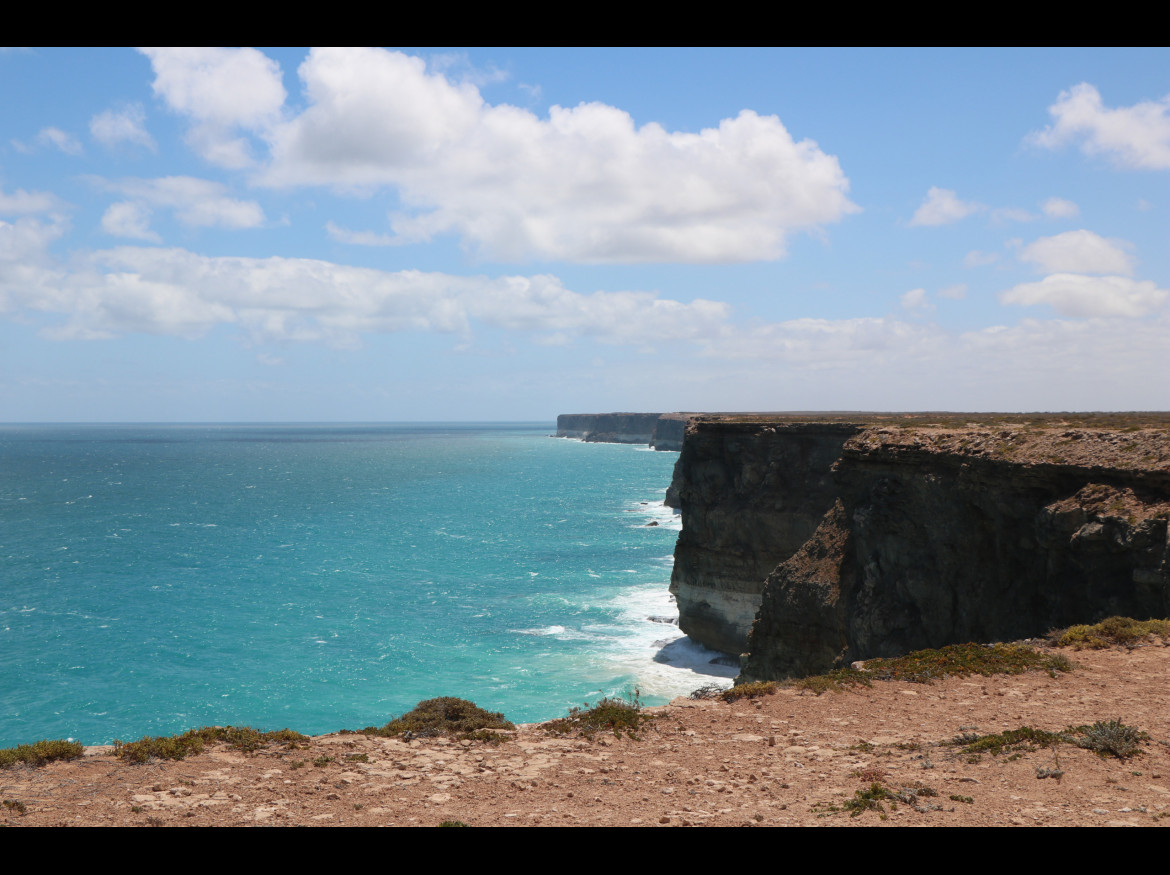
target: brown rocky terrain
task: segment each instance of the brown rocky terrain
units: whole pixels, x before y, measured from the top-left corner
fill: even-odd
[[[600,733],[588,738],[551,736],[539,725],[522,726],[503,744],[423,739],[408,741],[351,734],[316,737],[295,750],[279,744],[249,755],[220,744],[181,761],[155,760],[138,766],[112,757],[110,748],[90,748],[82,760],[0,770],[0,824],[9,826],[106,825],[369,825],[432,826],[455,819],[470,825],[763,826],[786,825],[1170,825],[1170,645],[1152,643],[1131,649],[1061,651],[1077,664],[1074,671],[985,677],[953,677],[927,685],[888,680],[818,696],[792,687],[751,701],[679,700],[661,709],[637,740]],[[975,757],[945,743],[961,733],[989,734],[1026,726],[1050,731],[1115,719],[1149,734],[1137,755],[1124,759],[1102,756],[1071,744]],[[899,797],[850,815],[875,782]]]

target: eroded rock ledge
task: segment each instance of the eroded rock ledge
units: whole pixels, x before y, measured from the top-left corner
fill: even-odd
[[[817,672],[863,659],[962,641],[1010,640],[1115,614],[1143,617],[1170,615],[1170,415],[1042,416],[939,415],[834,417],[695,417],[689,425],[674,484],[683,516],[671,586],[679,602],[681,628],[699,642],[732,654],[745,652],[741,679],[772,679]]]

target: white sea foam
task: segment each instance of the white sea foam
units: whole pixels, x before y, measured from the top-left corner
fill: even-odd
[[[644,701],[661,701],[687,694],[702,686],[713,684],[730,687],[738,668],[726,664],[726,655],[708,649],[694,642],[673,624],[664,621],[677,619],[677,608],[664,581],[634,587],[614,597],[609,604],[618,611],[620,625],[611,628],[602,656],[614,676],[631,678]]]

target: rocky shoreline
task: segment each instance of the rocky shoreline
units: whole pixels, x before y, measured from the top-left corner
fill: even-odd
[[[822,672],[854,661],[961,642],[1013,640],[1114,615],[1157,618],[1170,614],[1170,413],[1052,414],[775,414],[675,414],[685,422],[685,438],[666,501],[683,514],[670,586],[679,606],[681,629],[704,646],[742,657],[742,680],[779,679]],[[639,439],[663,414],[603,414],[562,418],[566,425],[590,425],[586,440]]]
[[[565,737],[540,724],[519,726],[502,741],[387,738],[342,732],[244,752],[219,743],[185,759],[129,763],[106,748],[87,748],[81,759],[0,769],[0,826],[193,825],[593,825],[597,826],[806,825],[1170,825],[1170,642],[1151,639],[1101,650],[1065,651],[1073,670],[948,677],[928,684],[883,679],[822,694],[791,684],[739,701],[676,699],[634,738],[603,733]],[[746,644],[742,679],[794,676],[961,637],[1004,640],[1057,618],[1088,622],[1112,613],[1170,615],[1170,414],[1130,414],[993,417],[986,415],[679,415],[687,429],[672,489],[684,516],[674,570],[684,632]],[[1126,758],[1106,757],[1071,742],[1070,731],[1108,723],[1123,726],[1137,742]],[[1018,745],[1008,754],[971,752],[962,739],[1002,734],[1014,738],[1046,733],[1059,741]]]

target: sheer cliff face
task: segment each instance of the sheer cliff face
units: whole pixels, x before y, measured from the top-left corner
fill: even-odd
[[[683,413],[609,413],[605,414],[560,414],[557,421],[557,436],[580,439],[589,442],[648,444],[652,449],[677,452],[681,450],[686,424],[692,415]]]
[[[764,581],[771,572],[808,540],[836,497],[830,469],[841,453],[845,441],[861,427],[847,424],[766,424],[697,420],[689,424],[667,503],[681,510],[684,526],[677,542],[670,589],[678,601],[681,629],[703,645],[732,654],[743,652],[761,597]]]
[[[1119,614],[1145,618],[1170,614],[1170,547],[1166,536],[1170,506],[1170,434],[1058,431],[1037,435],[954,430],[933,436],[887,429],[866,431],[846,443],[835,469],[832,505],[810,538],[768,574],[759,613],[747,644],[741,680],[773,679],[821,672],[853,661],[957,642],[1008,640],[1042,634],[1050,629]]]
[[[562,414],[557,417],[557,437],[579,438],[591,442],[646,444],[651,444],[661,413],[609,413],[607,414]]]

